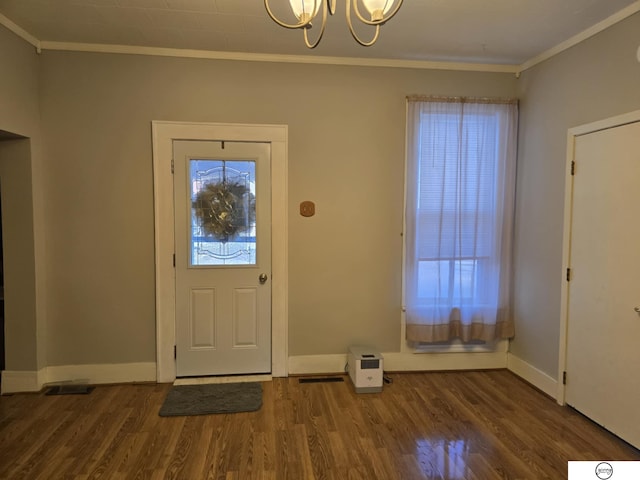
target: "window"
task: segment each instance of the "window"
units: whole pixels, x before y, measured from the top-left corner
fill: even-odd
[[[407,340],[421,342],[440,342],[460,338],[464,341],[486,340],[513,334],[509,311],[509,291],[511,276],[511,245],[515,176],[515,153],[517,106],[515,102],[490,102],[486,100],[429,98],[409,100],[407,167],[405,286]]]

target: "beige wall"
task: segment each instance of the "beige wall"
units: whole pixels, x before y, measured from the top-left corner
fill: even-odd
[[[44,295],[38,294],[44,284],[44,263],[35,261],[42,258],[44,243],[43,237],[39,236],[41,225],[34,224],[34,211],[37,218],[43,216],[38,177],[32,173],[40,158],[38,83],[39,77],[39,59],[34,48],[4,28],[0,26],[0,130],[29,138],[21,140],[4,140],[0,142],[0,184],[2,193],[5,289],[6,368],[13,371],[32,371],[43,367],[46,359],[44,348],[44,323],[43,319]]]
[[[14,303],[21,312],[7,357],[7,369],[30,370],[48,365],[155,361],[152,166],[150,120],[289,124],[290,355],[343,353],[349,343],[369,343],[385,351],[397,351],[400,344],[400,275],[404,138],[404,96],[409,93],[503,96],[518,95],[521,99],[521,126],[518,179],[516,250],[516,337],[511,345],[512,353],[551,376],[556,376],[560,316],[561,260],[566,130],[570,127],[640,108],[640,65],[634,58],[640,39],[640,15],[635,15],[593,38],[533,68],[516,81],[511,75],[456,72],[212,61],[104,54],[46,52],[39,57],[27,43],[0,27],[0,129],[30,137],[29,143],[5,143],[0,153],[12,151],[31,157],[31,165],[11,165],[20,206],[28,209],[30,174],[35,220],[21,224],[27,238],[15,253],[27,267],[25,286]],[[296,211],[302,200],[314,200],[318,210],[314,218],[301,218]],[[40,153],[39,124],[40,107],[47,162]]]
[[[0,25],[0,130],[6,131],[25,136],[32,136],[36,130],[39,118],[38,89],[39,59],[34,47],[27,43],[5,28]]]
[[[155,361],[152,168],[150,120],[289,124],[290,251],[290,351],[291,355],[343,353],[349,343],[370,343],[385,351],[399,350],[400,273],[405,106],[403,97],[409,93],[503,96],[518,95],[521,99],[521,112],[516,245],[516,337],[510,348],[515,355],[555,378],[558,359],[564,176],[566,131],[570,127],[640,108],[640,66],[634,56],[640,40],[640,18],[637,14],[593,38],[533,68],[516,81],[512,75],[198,60],[102,54],[46,52],[38,58],[29,47],[0,31],[0,53],[18,65],[11,75],[1,77],[0,100],[8,104],[7,84],[26,106],[8,116],[0,110],[0,128],[28,133],[39,106],[30,93],[37,85],[37,71],[40,64],[42,124],[48,161],[34,170],[35,212],[47,212],[42,235],[35,234],[35,251],[47,236],[47,260],[37,260],[35,270],[44,264],[47,274],[35,276],[37,286],[46,278],[46,310],[36,316],[47,319],[48,365]],[[317,216],[304,219],[297,214],[298,203],[310,199],[317,205]],[[36,341],[23,339],[27,347]]]
[[[369,343],[384,351],[400,350],[401,266],[405,98],[406,93],[507,96],[515,94],[516,81],[513,75],[501,74],[260,63],[45,51],[42,56],[42,122],[49,160],[45,170],[50,216],[48,220],[48,356],[50,365],[155,361],[153,193],[150,127],[151,120],[289,124],[289,177],[290,355],[344,353],[350,343]],[[310,219],[298,216],[298,204],[305,199],[316,202],[316,215]]]
[[[564,191],[566,156],[566,137],[568,128],[635,110],[640,109],[640,64],[635,57],[640,41],[640,13],[631,17],[588,40],[524,72],[518,83],[518,95],[521,100],[521,112],[517,194],[516,271],[515,285],[516,337],[511,344],[511,351],[520,358],[553,377],[557,376],[559,346],[560,300],[562,284],[562,246]]]
[[[35,291],[35,262],[33,252],[33,235],[30,154],[30,143],[28,139],[0,141],[0,190],[2,197],[2,208],[5,298],[6,370],[37,370]]]

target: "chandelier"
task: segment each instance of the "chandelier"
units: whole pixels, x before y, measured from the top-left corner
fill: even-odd
[[[346,18],[349,29],[354,39],[362,46],[372,46],[378,38],[381,26],[393,17],[398,11],[404,0],[346,0]],[[299,23],[286,23],[277,18],[270,7],[269,0],[264,0],[266,9],[270,17],[280,26],[290,29],[302,29],[305,43],[308,48],[313,49],[318,45],[324,33],[328,15],[334,15],[336,8],[336,0],[289,0],[290,6]],[[366,25],[375,27],[372,39],[364,42],[358,35],[354,29],[352,21],[352,10],[359,21]],[[312,27],[312,22],[318,15],[322,5],[322,21],[316,41],[310,41],[308,32]],[[367,18],[360,13],[360,2],[368,13]]]

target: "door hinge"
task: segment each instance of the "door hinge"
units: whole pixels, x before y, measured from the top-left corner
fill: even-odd
[[[567,372],[565,371],[563,371],[562,380],[563,385],[566,385],[567,379]]]
[[[173,257],[173,266],[175,269],[176,263],[176,256],[174,252]]]
[[[571,165],[570,173],[572,176],[575,175],[575,161],[573,161],[572,160]]]
[[[177,347],[178,346],[174,345],[174,359],[177,359]]]
[[[568,283],[571,279],[571,269],[569,268],[567,268],[566,273],[566,280]]]
[[[174,160],[172,157],[171,162],[171,173],[174,174]]]

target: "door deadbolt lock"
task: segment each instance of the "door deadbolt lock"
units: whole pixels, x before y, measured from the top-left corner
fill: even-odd
[[[259,280],[260,284],[265,284],[268,278],[267,274],[263,273],[259,275]]]

